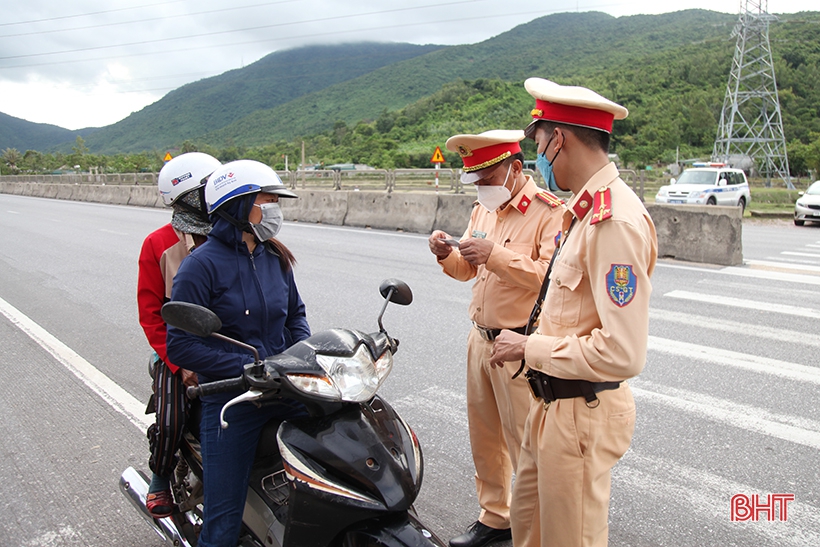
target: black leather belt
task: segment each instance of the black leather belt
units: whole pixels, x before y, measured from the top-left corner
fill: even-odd
[[[571,380],[556,378],[529,368],[526,374],[531,391],[536,398],[541,399],[547,404],[555,400],[580,397],[584,397],[588,405],[597,400],[596,393],[603,391],[617,389],[622,382],[592,382],[584,380]]]
[[[473,321],[473,325],[476,330],[478,330],[482,338],[487,341],[493,341],[496,339],[503,329],[499,328],[497,329],[493,329],[482,327],[477,324]],[[525,327],[521,327],[510,329],[505,329],[521,334],[525,334],[526,325]]]

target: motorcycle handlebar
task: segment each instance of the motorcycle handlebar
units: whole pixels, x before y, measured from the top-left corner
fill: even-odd
[[[199,397],[221,393],[236,391],[244,391],[248,387],[244,377],[240,377],[217,381],[207,383],[196,386],[191,386],[187,388],[186,394],[189,399],[195,399]]]

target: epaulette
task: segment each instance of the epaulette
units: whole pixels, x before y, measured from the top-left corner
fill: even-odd
[[[548,205],[552,208],[558,207],[564,204],[563,200],[559,198],[551,193],[546,191],[541,191],[536,193],[536,197],[540,200]]]
[[[606,186],[604,186],[594,193],[592,211],[592,217],[590,221],[590,226],[612,217],[612,201],[610,189]]]

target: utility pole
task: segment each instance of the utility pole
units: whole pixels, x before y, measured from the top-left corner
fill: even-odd
[[[755,159],[759,174],[764,175],[768,187],[773,176],[781,178],[789,189],[794,189],[790,176],[784,132],[769,38],[769,23],[777,19],[766,11],[768,0],[741,0],[740,15],[732,35],[737,37],[735,52],[712,156],[713,161],[729,164],[738,163],[747,158]]]
[[[302,177],[302,181],[303,189],[305,186],[305,168],[306,170],[305,161],[305,145],[304,141],[301,141],[301,163]]]

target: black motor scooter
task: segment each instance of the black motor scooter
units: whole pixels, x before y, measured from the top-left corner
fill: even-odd
[[[222,407],[222,427],[227,427],[225,412],[233,405],[248,402],[259,404],[285,397],[305,404],[310,417],[269,423],[261,434],[255,462],[251,474],[239,545],[259,547],[355,547],[374,546],[397,547],[444,547],[444,543],[418,521],[412,505],[419,492],[423,473],[422,453],[416,435],[392,407],[375,393],[391,370],[399,340],[391,338],[381,324],[388,302],[407,305],[413,301],[411,289],[400,280],[388,279],[379,286],[385,301],[378,319],[379,331],[371,334],[338,328],[318,333],[277,355],[261,361],[255,348],[217,333],[222,323],[214,313],[199,306],[178,302],[166,303],[161,312],[166,323],[200,336],[216,336],[245,348],[255,356],[255,363],[247,365],[241,377],[205,384],[188,390],[189,397],[232,391],[245,391]],[[202,483],[201,457],[196,431],[185,432],[172,489],[178,509],[170,518],[153,519],[145,506],[149,479],[142,472],[129,468],[121,475],[120,488],[168,545],[195,547],[201,523]]]

